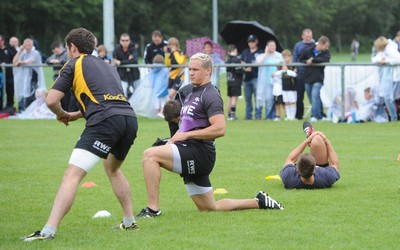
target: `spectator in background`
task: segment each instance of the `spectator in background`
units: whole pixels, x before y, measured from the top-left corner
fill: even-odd
[[[379,79],[378,96],[383,99],[384,102],[389,113],[390,119],[392,121],[396,121],[398,120],[395,101],[394,96],[396,84],[400,84],[400,66],[390,66],[390,64],[400,64],[400,53],[397,49],[396,44],[391,40],[382,36],[375,39],[374,45],[376,52],[375,56],[371,59],[373,63],[377,63],[381,65],[379,68]]]
[[[146,64],[152,64],[153,62],[154,57],[158,54],[163,56],[164,58],[165,54],[165,50],[164,47],[165,47],[169,44],[165,40],[164,41],[162,33],[158,30],[156,30],[152,32],[152,42],[147,44],[144,51],[144,60]]]
[[[15,114],[14,105],[14,80],[12,67],[6,67],[4,73],[2,67],[0,67],[0,113],[7,113],[11,115]],[[17,52],[14,47],[7,47],[5,44],[5,38],[0,34],[0,64],[11,64],[13,61],[13,59]],[[6,100],[6,105],[7,106],[3,107],[4,98],[3,93],[4,93],[3,89],[5,86]]]
[[[258,67],[245,67],[244,70],[244,82],[243,80],[245,98],[246,104],[246,111],[245,120],[253,120],[253,95],[254,97],[254,102],[256,102],[257,91]],[[258,40],[256,35],[250,34],[247,39],[248,44],[248,48],[244,49],[241,54],[241,59],[242,63],[249,64],[255,63],[256,59],[256,56],[263,53],[262,49],[258,48]],[[255,103],[254,107],[256,107],[256,103]]]
[[[19,39],[16,37],[14,36],[10,38],[9,43],[10,47],[13,47],[17,52],[19,49]]]
[[[158,118],[159,117],[164,118],[163,111],[164,104],[165,104],[168,99],[168,77],[169,73],[167,68],[163,67],[159,67],[157,68],[153,68],[150,73],[149,76],[149,80],[152,84],[153,90],[153,94],[155,98],[154,104],[154,108],[156,109]],[[164,58],[162,55],[158,54],[154,56],[153,60],[153,64],[162,65],[164,65]]]
[[[328,111],[329,117],[333,122],[333,123],[342,122],[354,123],[356,122],[356,118],[355,116],[356,112],[359,108],[359,106],[356,100],[356,89],[352,86],[347,86],[344,91],[344,103],[343,102],[342,99],[342,92],[340,89],[337,91],[337,95],[334,97],[332,105],[329,109]],[[343,105],[344,104],[344,117],[342,117],[342,103]]]
[[[358,38],[353,38],[351,45],[351,55],[352,61],[356,61],[359,51],[359,48],[360,44],[358,40],[356,39]]]
[[[315,122],[323,118],[323,114],[322,103],[320,95],[320,91],[323,85],[324,77],[324,70],[325,66],[319,66],[317,67],[306,67],[305,69],[303,78],[305,83],[305,88],[312,107],[311,117],[310,121]],[[307,65],[311,65],[321,63],[326,63],[330,61],[330,53],[329,49],[330,43],[329,39],[325,36],[321,36],[316,44],[309,47],[305,49],[299,57],[299,62],[306,63]]]
[[[291,52],[288,50],[283,50],[282,55],[284,60],[284,64],[278,67],[278,71],[274,73],[274,90],[275,88],[275,82],[281,83],[282,87],[282,100],[285,106],[286,120],[290,121],[295,120],[297,95],[296,88],[296,82],[295,78],[297,75],[295,67],[291,66],[287,66],[287,64],[291,64],[292,62]],[[276,109],[276,113],[278,114],[278,109]],[[280,108],[278,105],[279,110],[280,112]]]
[[[400,31],[398,31],[394,39],[392,40],[397,44],[397,48],[400,53]]]
[[[97,37],[94,37],[95,41],[95,45],[94,49],[92,53],[93,56],[98,57],[99,56],[97,48],[98,46],[98,42]]]
[[[42,67],[37,66],[25,67],[20,67],[27,65],[39,65],[42,63],[41,56],[40,52],[35,49],[33,45],[33,40],[27,37],[24,41],[18,52],[16,54],[13,59],[13,63],[16,68],[14,68],[14,82],[15,92],[18,103],[18,112],[22,112],[27,106],[35,100],[35,91],[38,89],[46,89],[46,86]]]
[[[304,111],[304,98],[305,88],[304,75],[305,67],[298,67],[297,69],[296,86],[297,95],[296,110],[296,119],[300,120],[303,119]],[[297,42],[294,47],[293,52],[293,62],[296,63],[300,62],[299,59],[300,54],[307,48],[313,45],[314,45],[313,33],[312,33],[311,29],[307,28],[302,31],[302,41]]]
[[[138,64],[138,53],[134,43],[132,43],[129,34],[123,33],[120,37],[120,44],[116,46],[116,47],[113,53],[113,61],[116,66],[119,66],[131,64]],[[129,99],[133,92],[135,88],[135,83],[140,77],[140,73],[137,67],[132,68],[130,67],[118,67],[117,69],[120,76],[123,89],[125,94]]]
[[[256,99],[256,119],[262,119],[262,107],[265,106],[265,120],[271,119],[270,120],[277,118],[276,115],[274,102],[273,89],[273,75],[277,70],[277,66],[260,66],[258,70],[257,90]],[[262,64],[278,64],[283,63],[283,59],[282,54],[276,51],[276,45],[275,41],[271,40],[267,42],[264,53],[256,57],[256,62]],[[282,97],[280,97],[281,104],[283,104]]]
[[[64,47],[63,43],[59,41],[56,41],[52,43],[51,48],[53,55],[46,59],[46,63],[50,65],[53,65],[53,81],[54,79],[55,81],[58,76],[60,70],[63,66],[69,59],[66,49]],[[76,111],[78,110],[78,105],[77,107],[76,99],[73,94],[72,90],[68,91],[61,100],[61,105],[63,109],[69,112]]]
[[[169,92],[169,98],[174,99],[177,92],[180,88],[184,79],[184,69],[181,67],[172,67],[178,65],[186,65],[186,56],[180,49],[179,41],[176,37],[171,37],[168,41],[168,46],[164,47],[165,51],[165,65],[170,67],[169,80],[168,86]]]
[[[109,64],[111,64],[112,58],[109,56],[107,54],[108,51],[106,46],[102,44],[97,47],[97,49],[98,57]]]
[[[355,113],[355,122],[365,122],[372,121],[380,123],[381,122],[387,122],[388,120],[388,116],[385,110],[384,111],[383,103],[375,102],[377,101],[376,94],[376,89],[371,87],[367,87],[364,91],[364,96],[365,102],[361,104],[359,108]]]
[[[213,65],[220,65],[224,64],[224,62],[220,56],[219,54],[213,52],[213,43],[210,41],[206,41],[203,46],[203,52],[211,57],[213,61]],[[218,88],[220,87],[219,80],[220,67],[214,67],[212,74],[211,80],[212,84]]]
[[[154,66],[163,66],[161,67],[153,67],[140,81],[140,83],[133,94],[129,100],[131,106],[135,109],[136,114],[150,118],[160,117],[163,118],[162,110],[165,102],[168,100],[168,79],[169,71],[164,65],[164,59],[162,55],[158,54],[153,58],[153,62]]]
[[[227,72],[227,84],[228,106],[228,120],[237,120],[236,112],[236,108],[238,97],[241,96],[241,92],[243,75],[243,67],[229,67],[228,64],[240,64],[241,62],[236,46],[231,43],[228,47],[228,58],[226,62],[227,66],[226,70]]]
[[[46,63],[52,65],[53,65],[53,80],[55,80],[58,76],[59,71],[62,67],[69,59],[67,52],[63,45],[63,43],[59,41],[54,41],[51,46],[51,50],[54,54],[52,55],[46,59]]]

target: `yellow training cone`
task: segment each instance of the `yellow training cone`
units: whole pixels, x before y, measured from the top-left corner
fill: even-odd
[[[218,188],[214,190],[214,194],[225,194],[229,192],[225,189],[221,188]]]
[[[268,175],[270,176],[266,176],[265,179],[268,180],[281,180],[280,176],[278,175]]]

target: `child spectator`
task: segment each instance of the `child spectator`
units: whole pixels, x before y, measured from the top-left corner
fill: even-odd
[[[376,89],[369,87],[365,89],[364,90],[364,95],[365,103],[363,103],[355,113],[356,121],[357,122],[361,122],[374,121],[379,123],[382,122],[387,122],[388,118],[387,114],[384,109],[383,104],[376,101],[380,98],[376,98],[375,91],[376,93]]]
[[[157,68],[153,68],[150,73],[149,79],[152,84],[153,88],[153,91],[156,98],[154,104],[157,111],[157,116],[164,118],[163,111],[163,109],[164,105],[168,99],[168,76],[169,72],[167,68],[163,67],[159,67]],[[163,65],[164,63],[164,58],[162,55],[158,54],[154,56],[153,60],[153,64],[158,65]]]
[[[213,43],[210,41],[206,41],[203,45],[203,52],[211,57],[213,62],[213,65],[221,65],[225,62],[223,60],[218,53],[214,53],[213,49]],[[211,83],[219,89],[220,89],[219,78],[220,77],[218,77],[221,71],[220,69],[222,69],[219,67],[214,67],[213,70],[211,78]]]
[[[283,50],[282,54],[284,61],[283,65],[278,71],[274,73],[274,75],[278,82],[276,87],[279,94],[279,81],[281,82],[282,94],[282,98],[284,105],[286,116],[286,120],[290,121],[295,120],[296,108],[297,96],[296,87],[296,83],[295,79],[297,75],[295,67],[286,65],[292,63],[292,56],[290,50]],[[280,111],[280,101],[278,96],[278,106],[276,106],[276,111],[277,117],[279,117]],[[274,84],[274,90],[275,88],[275,82]]]
[[[226,69],[227,73],[227,84],[228,106],[228,120],[237,120],[236,112],[236,108],[238,97],[241,96],[241,90],[243,74],[243,68],[239,66],[240,67],[230,67],[228,65]],[[237,49],[232,43],[228,47],[228,58],[225,64],[240,64],[241,62]]]
[[[344,95],[344,117],[342,117],[342,94],[341,90],[338,90],[336,96],[334,97],[332,106],[330,107],[328,112],[328,116],[332,121],[333,123],[342,122],[346,122],[351,123],[355,122],[355,113],[358,108],[358,104],[356,101],[356,90],[351,86],[349,86],[345,88]]]
[[[153,65],[159,65],[159,67],[154,67],[144,78],[140,80],[140,84],[138,84],[138,87],[129,99],[130,104],[134,109],[136,114],[150,118],[160,117],[165,118],[162,114],[162,110],[165,103],[168,98],[168,77],[169,71],[163,64],[164,60],[163,56],[158,54],[153,59]]]
[[[109,64],[111,64],[112,57],[111,59],[111,57],[107,55],[107,51],[108,51],[105,45],[99,45],[97,48],[98,57],[100,58]]]

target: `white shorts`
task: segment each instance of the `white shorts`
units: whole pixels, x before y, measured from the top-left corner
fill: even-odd
[[[90,151],[78,148],[74,148],[70,157],[69,164],[76,166],[82,169],[86,172],[88,172],[99,162],[100,158],[100,157],[90,152]]]
[[[297,102],[297,92],[295,91],[283,91],[282,96],[283,98],[283,102],[288,103],[293,103]]]

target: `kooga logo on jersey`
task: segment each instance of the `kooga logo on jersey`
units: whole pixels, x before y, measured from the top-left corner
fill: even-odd
[[[104,94],[104,100],[115,100],[124,101],[128,100],[126,98],[123,94],[119,94],[115,96],[114,96],[110,94]]]

